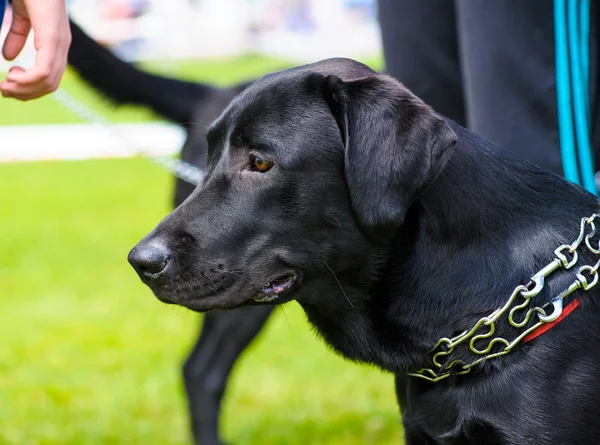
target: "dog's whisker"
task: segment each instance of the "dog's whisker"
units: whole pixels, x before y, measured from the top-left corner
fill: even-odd
[[[323,262],[323,263],[327,268],[330,272],[336,281],[341,290],[345,297],[348,302],[353,309],[355,307],[344,290],[339,280],[333,271],[330,267],[326,262]]]
[[[195,284],[194,281],[184,281],[185,284],[188,288],[190,293],[193,293],[194,291],[195,286],[193,285]]]
[[[213,283],[214,283],[214,280],[207,274],[203,271],[201,271],[201,275],[205,277],[205,278],[209,280]]]
[[[201,289],[205,287],[211,290],[214,294],[218,296],[219,294],[217,290],[208,284],[194,277],[190,282],[190,291],[192,292],[194,288],[194,286]]]
[[[218,291],[211,286],[207,284],[206,283],[206,287],[208,287],[214,294],[218,296],[219,295]]]

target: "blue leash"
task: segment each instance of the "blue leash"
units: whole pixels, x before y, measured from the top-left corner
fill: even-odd
[[[568,64],[568,55],[566,29],[566,10],[564,0],[554,0],[555,44],[555,56],[559,131],[562,165],[563,163],[563,172],[566,179],[580,185],[578,167],[577,169],[573,124],[570,114],[571,93],[570,88],[570,76]]]
[[[589,71],[589,50],[590,4],[589,0],[554,0],[555,27],[555,53],[559,132],[563,169],[566,179],[581,185],[591,193],[598,194],[595,182],[593,153],[590,140]]]
[[[589,6],[587,9],[582,7],[578,10],[577,0],[569,0],[569,24],[570,62],[573,76],[572,80],[574,112],[580,170],[584,188],[592,193],[597,194],[594,175],[592,150],[590,142],[590,131],[588,123],[588,101],[585,97],[589,95],[587,80],[590,76],[584,74],[586,69],[589,73],[589,54],[584,54],[583,43],[588,40],[590,36],[584,36],[582,31],[577,37],[577,19],[579,15],[580,25],[587,20],[589,24]],[[582,0],[579,4],[584,5]]]

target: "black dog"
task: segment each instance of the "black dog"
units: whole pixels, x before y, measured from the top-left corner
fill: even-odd
[[[555,444],[600,443],[600,389],[594,372],[600,367],[598,290],[576,291],[597,279],[595,267],[599,253],[597,237],[553,254],[556,248],[579,237],[581,220],[599,211],[598,199],[566,181],[513,157],[436,113],[396,81],[352,60],[333,59],[267,76],[243,90],[208,130],[209,155],[204,183],[130,252],[129,261],[159,299],[202,311],[298,301],[322,337],[341,354],[353,360],[370,363],[395,374],[408,444]],[[538,325],[538,315],[551,320],[561,312],[545,306],[575,282],[564,303],[581,302],[580,307],[554,328],[531,340],[542,331],[536,328],[522,342],[519,338]],[[596,228],[589,220],[581,226],[592,238]],[[529,285],[530,276],[543,269],[548,281],[539,276]],[[498,354],[470,368],[470,364],[491,354]],[[475,354],[493,339],[488,353]],[[568,268],[574,251],[578,265]],[[476,323],[485,316],[491,316],[483,326]]]
[[[71,22],[72,42],[69,54],[69,63],[84,80],[116,104],[137,104],[146,106],[165,118],[181,125],[187,130],[187,138],[182,151],[182,159],[203,168],[206,164],[207,143],[204,136],[205,124],[212,122],[235,96],[246,87],[248,83],[221,89],[202,84],[182,81],[149,74],[119,59],[84,33],[77,25]],[[199,338],[183,367],[184,378],[194,439],[199,445],[218,445],[222,443],[219,437],[218,429],[221,401],[231,369],[242,352],[260,331],[271,313],[272,308],[265,306],[241,309],[237,311],[207,313],[204,317]],[[180,205],[195,187],[178,179],[175,185],[174,206]]]

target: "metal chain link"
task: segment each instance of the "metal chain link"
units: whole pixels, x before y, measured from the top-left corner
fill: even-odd
[[[193,185],[197,185],[202,182],[203,174],[203,170],[192,164],[176,158],[153,156],[137,146],[120,131],[117,126],[112,123],[63,89],[59,89],[51,95],[52,98],[79,117],[88,122],[101,126],[114,135],[122,140],[127,146],[132,147],[139,156],[149,160],[167,170],[177,177]]]
[[[408,375],[422,378],[432,382],[440,381],[452,375],[468,374],[475,365],[487,360],[507,354],[527,335],[545,323],[554,322],[563,312],[563,299],[578,289],[587,291],[595,286],[599,280],[600,259],[593,265],[584,265],[580,267],[572,284],[564,291],[542,307],[534,307],[528,308],[532,297],[537,296],[544,287],[546,277],[560,268],[571,269],[578,261],[577,250],[585,239],[585,247],[594,254],[600,255],[600,244],[593,248],[591,239],[596,233],[595,219],[600,217],[599,213],[581,220],[579,237],[571,244],[563,244],[555,250],[555,258],[538,272],[531,277],[531,281],[526,285],[517,286],[506,303],[487,317],[483,317],[470,329],[453,338],[443,338],[438,341],[433,349],[432,368],[424,368]],[[508,312],[509,325],[519,330],[512,341],[499,337],[493,337],[496,321]],[[459,359],[451,360],[451,355],[458,345],[469,340],[469,350],[479,358],[467,363]],[[529,323],[533,315],[537,316],[538,322],[523,330]],[[475,347],[476,342],[480,343],[487,339],[486,347]],[[499,352],[491,352],[495,345],[504,346]],[[515,305],[518,298],[522,297],[523,301]],[[488,327],[485,331],[478,333],[482,327]],[[590,231],[586,236],[586,230],[589,225]],[[447,363],[440,363],[444,357]],[[545,311],[552,308],[551,314]],[[573,255],[570,260],[567,255]]]

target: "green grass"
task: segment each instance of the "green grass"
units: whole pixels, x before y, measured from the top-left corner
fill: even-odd
[[[0,443],[8,445],[189,444],[185,401],[180,376],[180,365],[197,334],[202,317],[182,309],[159,303],[141,283],[125,261],[128,250],[169,211],[172,180],[164,171],[141,159],[0,165],[0,234],[0,340]],[[402,441],[391,376],[347,362],[333,354],[315,337],[296,303],[290,303],[279,310],[235,370],[225,402],[223,424],[226,439],[235,444],[396,444]],[[72,120],[47,100],[24,105],[3,99],[0,103],[0,124]],[[278,66],[243,59],[228,71],[226,63],[204,63],[193,69],[181,64],[179,73],[208,78],[228,83]],[[98,98],[68,77],[77,93],[99,108]],[[147,119],[137,109],[115,115],[116,120]]]

